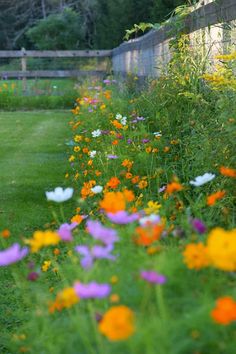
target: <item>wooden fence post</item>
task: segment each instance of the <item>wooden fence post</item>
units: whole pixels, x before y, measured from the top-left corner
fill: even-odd
[[[25,75],[24,74],[27,70],[27,61],[25,48],[22,48],[21,51],[22,52],[21,63],[22,79],[22,83],[23,93],[26,94],[27,88],[27,83],[26,79],[27,80]]]

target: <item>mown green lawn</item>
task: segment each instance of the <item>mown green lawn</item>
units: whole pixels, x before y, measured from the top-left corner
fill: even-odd
[[[53,220],[44,191],[51,190],[62,184],[66,170],[66,153],[65,142],[69,136],[68,117],[71,113],[55,111],[43,111],[41,112],[0,112],[0,232],[6,228],[10,230],[11,234],[10,238],[6,240],[0,239],[7,245],[31,235],[34,230],[41,229],[47,223]],[[10,275],[9,269],[1,267],[0,272],[1,291],[0,296],[0,353],[9,353],[6,345],[20,322],[27,317],[27,312],[18,288]],[[71,210],[72,206],[69,201],[66,206]]]

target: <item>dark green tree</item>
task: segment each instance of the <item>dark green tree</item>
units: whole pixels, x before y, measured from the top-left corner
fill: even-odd
[[[84,48],[85,46],[85,33],[84,29],[82,25],[82,19],[80,15],[74,11],[69,8],[65,8],[61,14],[50,15],[45,19],[40,20],[34,27],[27,31],[27,35],[30,39],[37,49],[44,50],[64,50]]]

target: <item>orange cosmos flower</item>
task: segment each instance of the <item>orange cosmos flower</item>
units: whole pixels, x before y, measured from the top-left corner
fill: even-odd
[[[100,176],[101,174],[102,173],[98,170],[95,170],[95,174],[96,176]]]
[[[100,207],[106,211],[104,212],[108,212],[115,213],[122,210],[125,210],[126,204],[126,199],[123,192],[108,192],[104,195],[104,199],[101,201],[100,202]]]
[[[3,231],[2,229],[1,235],[3,238],[7,238],[10,237],[10,231],[8,229],[4,229]]]
[[[72,217],[71,220],[72,223],[75,222],[79,224],[83,221],[83,216],[79,215],[76,215]]]
[[[127,159],[126,159],[122,162],[122,166],[126,167],[128,170],[129,172],[130,170],[131,169],[133,165],[133,161],[131,161]]]
[[[134,185],[135,184],[139,182],[140,178],[139,176],[134,176],[131,181]]]
[[[220,168],[220,173],[225,176],[229,177],[236,178],[236,170],[234,169],[229,168],[222,166]]]
[[[125,175],[126,180],[127,179],[131,179],[133,175],[131,174],[133,173],[127,172]]]
[[[162,224],[156,225],[150,224],[143,227],[137,227],[135,230],[136,234],[134,239],[136,244],[143,246],[148,246],[152,244],[154,242],[160,239],[161,233],[162,233],[164,229],[164,225]]]
[[[118,145],[119,141],[118,140],[114,140],[112,143],[112,145]]]
[[[207,253],[207,249],[201,242],[197,244],[192,243],[187,245],[183,253],[184,258],[184,262],[187,266],[190,269],[194,269],[198,270],[200,269],[208,266],[210,262]]]
[[[127,202],[131,202],[134,201],[135,197],[134,193],[130,190],[125,189],[123,192],[123,194]]]
[[[114,120],[110,123],[112,123],[112,125],[118,129],[122,129],[123,127],[123,125],[116,120]]]
[[[234,321],[236,321],[236,302],[233,298],[229,296],[218,298],[216,306],[211,312],[211,316],[214,321],[219,324],[223,325],[227,325]]]
[[[172,182],[168,184],[167,183],[166,190],[166,194],[170,194],[169,195],[175,192],[177,192],[183,190],[184,187],[179,183],[177,182]]]
[[[111,188],[114,189],[116,189],[121,182],[120,181],[117,177],[112,177],[107,183],[106,185]]]
[[[224,191],[219,191],[215,193],[208,196],[207,199],[207,205],[210,206],[211,206],[215,205],[216,201],[221,199],[225,196],[226,192]]]
[[[119,306],[115,306],[110,308],[104,315],[102,319],[99,323],[99,331],[104,335],[111,341],[115,341],[124,340],[131,336],[135,332],[134,323],[134,313],[127,306],[121,305]]]
[[[102,94],[106,97],[105,98],[109,100],[110,98],[111,100],[111,91],[106,91]]]
[[[90,180],[89,182],[85,182],[84,181],[83,186],[81,190],[81,195],[83,199],[85,199],[89,196],[92,196],[93,195],[93,191],[92,193],[91,188],[95,186],[96,185],[96,181],[94,180]]]

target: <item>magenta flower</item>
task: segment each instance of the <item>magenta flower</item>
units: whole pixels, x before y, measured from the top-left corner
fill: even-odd
[[[195,218],[191,220],[191,224],[194,230],[200,234],[202,234],[206,232],[206,228],[205,224],[199,219]]]
[[[109,284],[99,284],[95,282],[92,282],[87,284],[83,284],[79,282],[76,282],[74,285],[74,289],[78,297],[83,299],[94,298],[102,298],[106,297],[110,294],[111,290],[111,288]]]
[[[107,213],[107,218],[108,216],[109,220],[116,224],[127,224],[135,221],[139,219],[140,215],[137,213],[129,214],[125,211],[119,211],[115,213]]]
[[[17,262],[26,256],[28,252],[28,248],[26,247],[22,247],[24,248],[20,249],[20,245],[17,243],[15,243],[7,249],[2,251],[0,251],[0,266],[6,266],[11,264]]]
[[[105,247],[103,246],[93,246],[91,249],[87,246],[76,246],[75,249],[79,254],[83,256],[80,263],[83,268],[86,269],[90,269],[93,265],[94,260],[99,259],[104,259],[115,260],[116,258],[114,255],[110,254],[113,250],[113,245],[111,244]]]
[[[99,221],[96,221],[88,220],[86,224],[88,232],[89,232],[94,239],[99,240],[105,244],[108,245],[113,244],[113,243],[118,241],[119,240],[116,230],[112,230],[114,229],[104,227]]]
[[[40,274],[36,272],[32,272],[28,274],[27,279],[27,280],[32,281],[36,281],[38,279],[39,275]]]
[[[142,139],[142,143],[146,144],[147,143],[151,140],[149,139]]]
[[[140,274],[141,278],[145,280],[150,283],[155,284],[160,284],[160,285],[165,283],[166,281],[166,277],[163,275],[159,274],[154,271],[141,271]]]
[[[68,242],[73,241],[72,230],[79,224],[75,222],[74,222],[70,224],[66,223],[62,224],[58,230],[57,231],[57,232],[62,240],[66,242]]]

